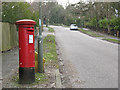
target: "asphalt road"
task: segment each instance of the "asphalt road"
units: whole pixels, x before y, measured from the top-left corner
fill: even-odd
[[[64,66],[66,66],[67,74],[68,72],[68,77],[70,77],[73,84],[73,87],[90,88],[117,88],[118,86],[118,45],[116,44],[105,41],[95,38],[89,36],[82,33],[78,31],[70,31],[69,28],[60,26],[50,26],[54,28],[55,32],[56,40],[58,45],[59,45],[62,55],[63,60],[64,58]]]
[[[0,51],[0,89],[2,89],[2,53]]]

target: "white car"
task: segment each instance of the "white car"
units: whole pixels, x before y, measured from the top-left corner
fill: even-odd
[[[70,26],[70,30],[78,30],[78,26],[75,24],[71,24]]]

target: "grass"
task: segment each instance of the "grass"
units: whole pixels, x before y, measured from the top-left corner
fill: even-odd
[[[104,36],[96,34],[96,33],[86,30],[80,29],[79,30],[84,33],[93,37],[104,37]],[[120,40],[113,39],[109,38],[105,38],[101,40],[103,40],[110,41],[108,42],[116,43],[120,44]]]
[[[36,73],[35,76],[35,83],[33,83],[33,85],[36,84],[44,83],[46,80],[47,82],[47,80],[44,73]]]
[[[50,27],[48,27],[49,31],[50,32],[54,32],[54,29]]]
[[[99,35],[93,32],[86,30],[80,29],[78,30],[84,33],[93,37],[104,37],[101,35]]]
[[[119,43],[120,45],[120,40],[112,39],[108,38],[104,38],[106,39],[102,39],[104,40],[115,43]]]
[[[49,35],[46,37],[45,38],[43,41],[43,57],[45,58],[45,62],[48,62],[49,64],[49,62],[55,65],[57,69],[58,67],[57,56],[56,49],[55,36],[53,35]]]
[[[35,82],[30,84],[19,84],[19,78],[18,74],[15,76],[13,76],[12,81],[12,86],[14,87],[25,88],[23,87],[27,88],[25,87],[30,87],[30,88],[34,86],[35,85],[41,84],[49,80],[46,79],[46,77],[44,73],[35,73]]]

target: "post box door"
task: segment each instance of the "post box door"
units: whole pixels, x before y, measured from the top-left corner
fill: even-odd
[[[36,66],[35,65],[35,59],[34,52],[35,54],[34,49],[34,41],[35,43],[34,39],[35,41],[34,36],[34,27],[30,28],[32,29],[28,28],[27,30],[28,44],[28,51],[29,61],[28,62],[30,67]]]
[[[23,38],[19,38],[19,54],[20,52],[19,57],[19,66],[22,67],[34,67],[35,66],[35,62],[34,49],[34,25],[21,25],[19,29],[20,29],[19,32],[19,37],[21,37]]]

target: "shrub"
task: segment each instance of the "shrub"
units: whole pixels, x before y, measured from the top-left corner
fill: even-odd
[[[118,30],[120,31],[120,18],[113,18],[110,20],[110,24],[113,29]]]
[[[94,18],[90,20],[90,21],[85,24],[86,26],[90,26],[97,27],[97,21],[95,16]]]
[[[105,18],[106,19],[99,20],[99,27],[103,28],[107,28],[107,27],[109,23],[109,21]]]

